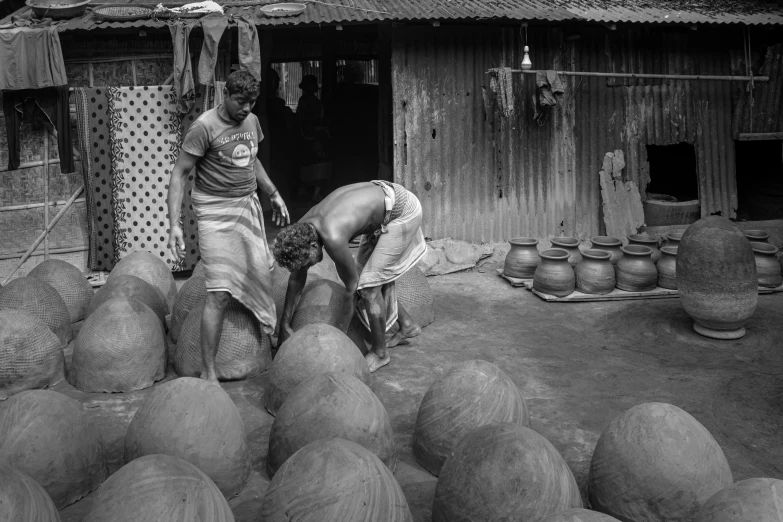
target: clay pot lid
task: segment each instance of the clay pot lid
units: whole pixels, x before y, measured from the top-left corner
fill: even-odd
[[[775,255],[779,249],[773,245],[767,243],[755,241],[751,241],[750,243],[753,250],[755,252],[768,255]]]
[[[751,240],[763,240],[768,239],[770,235],[767,231],[758,229],[752,229],[750,230],[745,230],[743,231],[746,237],[747,237]]]
[[[571,237],[553,237],[550,242],[554,245],[570,247],[577,247],[580,242],[578,239]]]
[[[540,257],[545,259],[552,260],[566,260],[571,256],[568,252],[562,249],[552,248],[543,251],[539,253]]]
[[[666,237],[673,240],[680,241],[682,238],[683,232],[677,232],[671,231],[666,233]]]
[[[675,256],[677,255],[678,247],[676,246],[665,246],[660,248],[660,251],[663,253]]]
[[[631,234],[626,237],[631,241],[653,244],[657,244],[658,240],[655,238],[646,234]]]
[[[539,242],[538,238],[522,237],[510,239],[508,241],[511,245],[518,246],[536,246]]]
[[[600,260],[604,260],[608,261],[611,257],[611,253],[604,250],[593,249],[589,249],[582,252],[583,257],[591,259]]]
[[[603,246],[622,246],[622,242],[617,238],[612,237],[608,236],[596,236],[591,239],[591,243]]]
[[[653,252],[651,248],[645,246],[639,245],[627,245],[627,246],[620,247],[624,254],[635,256],[651,256]]]

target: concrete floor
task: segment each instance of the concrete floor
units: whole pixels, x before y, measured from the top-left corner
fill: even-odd
[[[783,477],[783,293],[759,296],[758,308],[741,341],[715,341],[698,336],[678,299],[588,303],[546,303],[524,289],[511,287],[496,275],[492,262],[474,271],[429,278],[435,295],[436,319],[412,345],[392,349],[392,363],[375,374],[378,398],[385,404],[393,425],[400,458],[395,475],[405,493],[416,522],[430,521],[436,479],[417,464],[411,453],[411,438],[420,401],[430,385],[456,362],[482,358],[499,366],[516,382],[529,407],[532,427],[550,440],[569,464],[584,496],[589,461],[602,428],[615,416],[639,402],[660,401],[677,405],[696,417],[716,437],[729,461],[735,481],[751,477]],[[267,376],[263,375],[248,381],[223,383],[243,416],[255,471],[244,491],[230,502],[238,521],[255,521],[268,482],[264,469],[272,417],[265,412],[261,400]],[[83,394],[64,382],[54,388],[83,402],[106,439],[112,473],[121,466],[123,435],[131,418],[151,389],[127,394]],[[63,522],[79,521],[89,509],[90,496],[62,511]]]

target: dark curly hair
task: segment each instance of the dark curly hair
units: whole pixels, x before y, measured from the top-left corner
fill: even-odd
[[[225,86],[229,96],[235,94],[240,94],[248,98],[257,98],[260,93],[260,83],[249,71],[242,70],[232,72],[228,77]]]
[[[312,241],[320,242],[320,239],[313,225],[309,223],[295,223],[281,230],[274,242],[273,249],[273,254],[278,264],[290,271],[298,270],[308,262],[310,254],[310,245]]]

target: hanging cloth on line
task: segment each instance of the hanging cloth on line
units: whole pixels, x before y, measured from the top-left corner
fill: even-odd
[[[248,71],[259,81],[261,81],[261,65],[259,36],[254,21],[246,16],[233,18],[237,22],[238,32],[238,52],[240,65],[240,69]]]
[[[171,32],[174,56],[174,79],[173,83],[176,97],[176,107],[180,114],[187,114],[193,106],[195,97],[195,84],[193,79],[192,68],[189,50],[189,38],[190,32],[193,26],[199,22],[176,20],[168,24]]]
[[[228,24],[228,20],[223,15],[214,15],[201,18],[201,25],[204,35],[204,39],[198,65],[198,82],[203,85],[209,85],[213,82],[215,67],[218,56],[218,49],[221,38]]]
[[[555,70],[548,70],[546,71],[538,71],[536,74],[536,82],[537,88],[536,93],[533,98],[534,108],[534,119],[539,125],[543,125],[547,111],[555,108],[558,104],[556,95],[565,93],[564,82],[561,76]]]
[[[64,85],[68,83],[60,42],[59,34],[53,25],[43,27],[20,27],[0,31],[0,90],[10,90],[37,89]]]

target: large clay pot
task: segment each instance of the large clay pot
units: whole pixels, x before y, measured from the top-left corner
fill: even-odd
[[[683,232],[675,232],[667,232],[665,238],[666,236],[666,245],[664,246],[678,247],[683,235]]]
[[[658,287],[675,290],[677,289],[676,271],[676,259],[678,247],[673,246],[665,246],[660,249],[662,254],[661,258],[657,264],[658,278]]]
[[[654,290],[657,285],[658,273],[651,257],[652,253],[652,249],[646,246],[638,245],[629,245],[622,247],[624,256],[617,262],[616,269],[617,288],[625,291],[634,292],[642,292]]]
[[[537,247],[538,239],[532,238],[521,237],[509,240],[511,248],[505,259],[504,270],[504,275],[515,278],[525,279],[529,279],[533,277],[536,269],[540,262],[540,259]]]
[[[750,230],[744,230],[744,233],[748,240],[752,242],[757,242],[768,243],[769,237],[770,236],[768,232],[764,230],[756,229]]]
[[[783,275],[781,275],[781,267],[776,257],[779,250],[778,248],[768,243],[752,241],[750,243],[754,253],[758,277],[758,285],[762,287],[773,288],[783,285]]]
[[[567,251],[560,249],[549,249],[540,253],[541,261],[535,272],[533,282],[533,288],[540,292],[560,297],[564,297],[574,292],[575,286],[575,276],[574,271],[568,262],[569,254]]]
[[[744,325],[756,309],[758,298],[758,276],[753,250],[743,232],[726,218],[719,216],[708,216],[691,225],[683,235],[678,251],[676,267],[677,284],[681,302],[686,311],[694,320],[694,329],[699,333],[708,337],[720,339],[737,339],[745,335]]]
[[[646,246],[652,250],[651,258],[653,263],[657,263],[661,257],[661,253],[658,246],[658,239],[654,237],[644,234],[631,234],[627,236],[630,245]]]
[[[608,294],[614,290],[616,283],[615,270],[610,261],[611,253],[602,250],[588,249],[582,253],[583,259],[578,263],[574,269],[575,273],[575,283],[578,291],[588,294]]]
[[[582,259],[582,255],[579,246],[580,242],[578,239],[571,237],[556,237],[551,239],[552,247],[553,248],[561,249],[567,251],[569,254],[568,262],[574,268]]]
[[[594,249],[608,251],[611,255],[610,262],[614,265],[616,265],[618,261],[623,255],[621,248],[623,243],[617,238],[606,236],[596,236],[591,239],[592,247]]]

